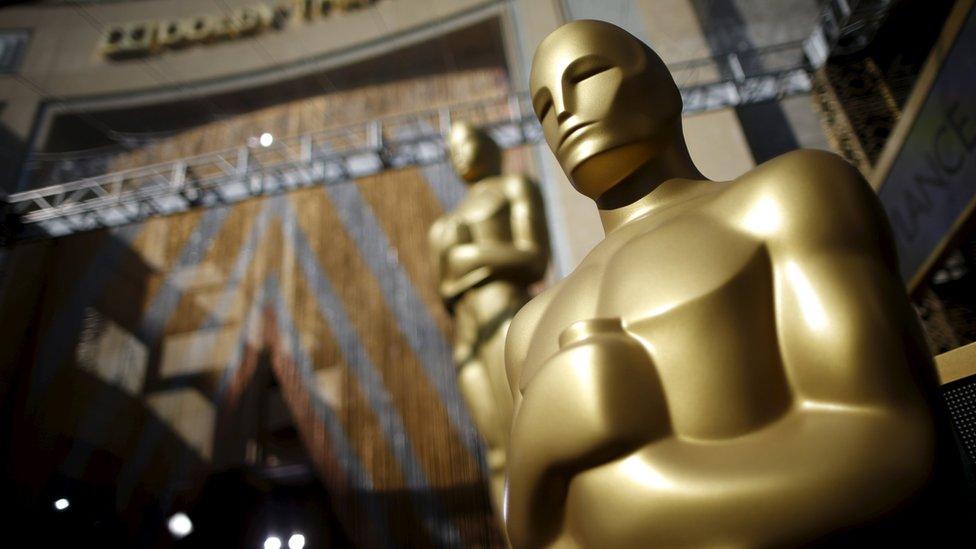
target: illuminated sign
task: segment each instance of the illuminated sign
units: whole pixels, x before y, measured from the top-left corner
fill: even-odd
[[[354,11],[376,4],[379,0],[285,0],[272,5],[257,4],[236,9],[221,15],[207,14],[177,19],[133,22],[111,25],[105,31],[99,45],[99,51],[107,57],[116,58],[136,57],[156,54],[166,50],[186,48],[194,45],[224,41],[253,35],[269,30],[281,30],[295,20],[313,21],[339,13]]]

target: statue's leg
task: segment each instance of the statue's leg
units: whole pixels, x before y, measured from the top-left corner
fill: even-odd
[[[511,322],[509,317],[482,343],[480,353],[490,382],[499,424],[503,430],[502,435],[502,444],[507,449],[513,414],[514,402],[505,368],[504,353],[505,335]]]
[[[506,434],[497,410],[491,380],[485,365],[481,360],[473,359],[459,365],[458,380],[462,395],[470,411],[479,432],[487,443],[488,451],[487,459],[489,468],[492,497],[496,512],[501,513],[503,500],[505,467],[505,442]]]

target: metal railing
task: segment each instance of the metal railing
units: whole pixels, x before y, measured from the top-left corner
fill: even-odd
[[[253,144],[136,168],[127,169],[12,194],[8,198],[8,219],[12,217],[17,226],[8,226],[8,240],[19,240],[36,236],[58,236],[84,230],[135,222],[150,216],[174,213],[198,206],[211,206],[235,202],[252,196],[267,195],[317,184],[330,184],[389,170],[444,161],[445,153],[442,137],[453,120],[465,120],[487,127],[503,148],[539,140],[538,125],[531,116],[525,99],[517,94],[492,100],[437,109],[300,135],[276,139],[267,146]]]

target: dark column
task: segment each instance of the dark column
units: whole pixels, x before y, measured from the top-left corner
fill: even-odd
[[[781,106],[775,101],[735,107],[742,129],[757,164],[799,147],[799,144]],[[712,54],[718,57],[723,57],[731,53],[748,51],[756,48],[746,30],[746,22],[733,0],[691,0]],[[747,75],[762,70],[761,61],[753,56],[744,56],[740,59]],[[723,77],[732,78],[732,74],[723,74]],[[728,66],[723,66],[722,71],[728,71]]]

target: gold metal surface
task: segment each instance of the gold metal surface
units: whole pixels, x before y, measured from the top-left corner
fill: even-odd
[[[534,184],[520,175],[500,175],[501,157],[499,147],[486,133],[464,123],[455,123],[448,137],[451,161],[456,171],[470,186],[468,194],[457,208],[432,224],[429,235],[441,296],[455,318],[455,340],[454,355],[461,391],[478,428],[488,445],[488,459],[494,504],[500,516],[504,486],[505,457],[513,405],[504,368],[504,338],[514,313],[529,300],[528,286],[542,278],[548,261],[548,244],[541,198]]]
[[[759,546],[802,543],[880,517],[927,485],[934,469],[935,435],[932,414],[921,386],[933,367],[898,273],[887,222],[872,190],[854,168],[832,153],[799,150],[768,161],[731,182],[706,181],[692,163],[681,135],[681,96],[660,58],[628,32],[601,21],[576,21],[555,30],[537,49],[530,78],[531,95],[547,141],[576,188],[597,203],[607,236],[569,276],[528,303],[515,317],[506,341],[507,372],[516,407],[509,448],[506,520],[514,547]]]

